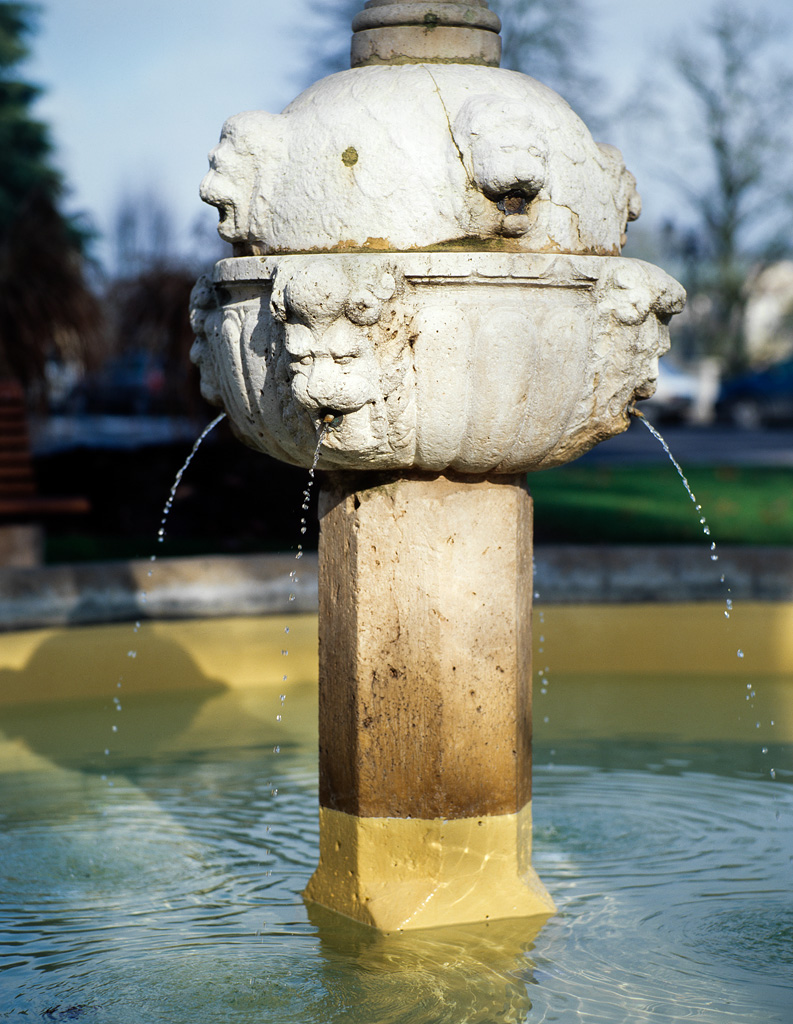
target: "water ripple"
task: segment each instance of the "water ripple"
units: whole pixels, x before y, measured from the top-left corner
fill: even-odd
[[[273,754],[253,748],[127,764],[114,789],[79,771],[0,776],[0,803],[6,815],[0,839],[0,1019],[80,1019],[86,1022],[198,1021],[380,1024],[546,1022],[561,1024],[664,1024],[691,1019],[699,1024],[788,1024],[793,1017],[793,790],[784,783],[677,769],[671,772],[570,763],[536,768],[534,865],[557,901],[559,912],[537,936],[520,921],[398,936],[378,936],[343,919],[305,907],[300,897],[317,857],[315,752]]]

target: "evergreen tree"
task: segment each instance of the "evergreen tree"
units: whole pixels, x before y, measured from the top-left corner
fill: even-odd
[[[42,91],[36,86],[19,79],[16,68],[29,55],[26,40],[33,30],[34,9],[28,4],[4,1],[0,6],[0,236],[6,236],[24,204],[36,192],[54,201],[59,197],[62,188],[60,177],[50,164],[52,148],[47,127],[33,116],[31,108]]]
[[[0,1],[0,377],[12,376],[27,387],[43,381],[47,359],[55,356],[87,365],[98,347],[100,314],[99,304],[85,284],[81,249],[83,237],[74,223],[60,213],[58,206],[63,190],[61,177],[51,163],[52,147],[47,126],[35,118],[31,109],[41,90],[20,78],[17,67],[28,55],[27,39],[34,30],[35,8],[26,3]]]

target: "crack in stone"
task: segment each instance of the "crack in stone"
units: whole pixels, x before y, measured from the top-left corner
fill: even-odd
[[[476,184],[471,177],[465,163],[464,155],[455,138],[448,110],[443,99],[438,83],[429,69],[426,65],[424,69],[432,81],[442,107],[447,124],[451,140],[456,150],[467,180],[469,184],[472,188],[477,189]]]

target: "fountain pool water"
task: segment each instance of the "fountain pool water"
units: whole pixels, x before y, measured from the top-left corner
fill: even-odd
[[[536,697],[534,861],[560,909],[539,934],[525,919],[385,936],[303,902],[300,896],[316,862],[316,622],[310,617],[144,623],[136,637],[139,655],[125,670],[123,712],[114,712],[110,691],[129,636],[129,625],[24,632],[0,637],[0,814],[0,1020],[307,1022],[664,1022],[788,1022],[793,1001],[793,791],[789,785],[793,734],[793,607],[742,603],[728,624],[715,603],[685,606],[546,607],[536,665],[551,680]],[[290,625],[290,684],[282,707],[280,643],[285,623]],[[736,663],[734,637],[749,637],[746,660]],[[120,723],[109,759],[104,754],[111,722]]]

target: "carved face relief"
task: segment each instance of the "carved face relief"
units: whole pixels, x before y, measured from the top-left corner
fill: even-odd
[[[207,275],[202,275],[193,287],[190,298],[190,318],[191,326],[196,336],[190,351],[190,358],[200,371],[200,380],[201,394],[210,405],[218,406],[222,405],[222,398],[219,378],[215,361],[215,355],[222,329],[223,312],[218,306],[214,289]]]
[[[277,372],[285,423],[293,434],[315,436],[329,416],[333,421],[323,446],[330,452],[337,452],[343,465],[348,457],[394,452],[394,437],[402,438],[402,430],[392,431],[392,419],[405,416],[405,396],[393,394],[409,387],[407,372],[410,362],[405,339],[394,341],[397,332],[386,331],[396,314],[384,308],[396,289],[394,277],[378,263],[363,269],[353,261],[331,262],[319,258],[300,261],[293,269],[285,259],[274,283],[270,312],[283,326],[282,353]]]
[[[609,410],[614,415],[621,413],[629,399],[650,397],[655,391],[658,374],[658,360],[669,348],[668,324],[671,316],[683,309],[686,294],[679,284],[659,269],[641,261],[621,260],[603,276],[600,283],[601,293],[598,309],[610,359],[616,361],[616,353],[621,352],[619,370],[612,373],[613,378],[621,382],[621,387],[609,403]],[[625,339],[621,348],[613,343],[619,336]]]
[[[454,135],[462,152],[468,151],[471,176],[479,189],[496,205],[502,216],[496,228],[501,234],[516,236],[525,234],[529,229],[528,204],[546,185],[548,170],[548,145],[545,130],[533,118],[529,107],[519,101],[491,95],[473,97],[462,106],[454,125]]]
[[[280,117],[261,111],[252,111],[236,115],[225,122],[218,145],[209,154],[210,169],[201,182],[199,191],[203,201],[217,208],[220,212],[218,231],[221,237],[234,244],[267,236],[267,211],[271,209],[273,201],[274,178],[283,154],[283,126]]]
[[[624,246],[627,240],[626,230],[628,222],[637,220],[640,215],[642,206],[640,197],[636,187],[636,180],[633,174],[627,170],[621,153],[616,147],[603,143],[597,143],[604,169],[611,178],[615,205],[620,219],[620,245]]]

